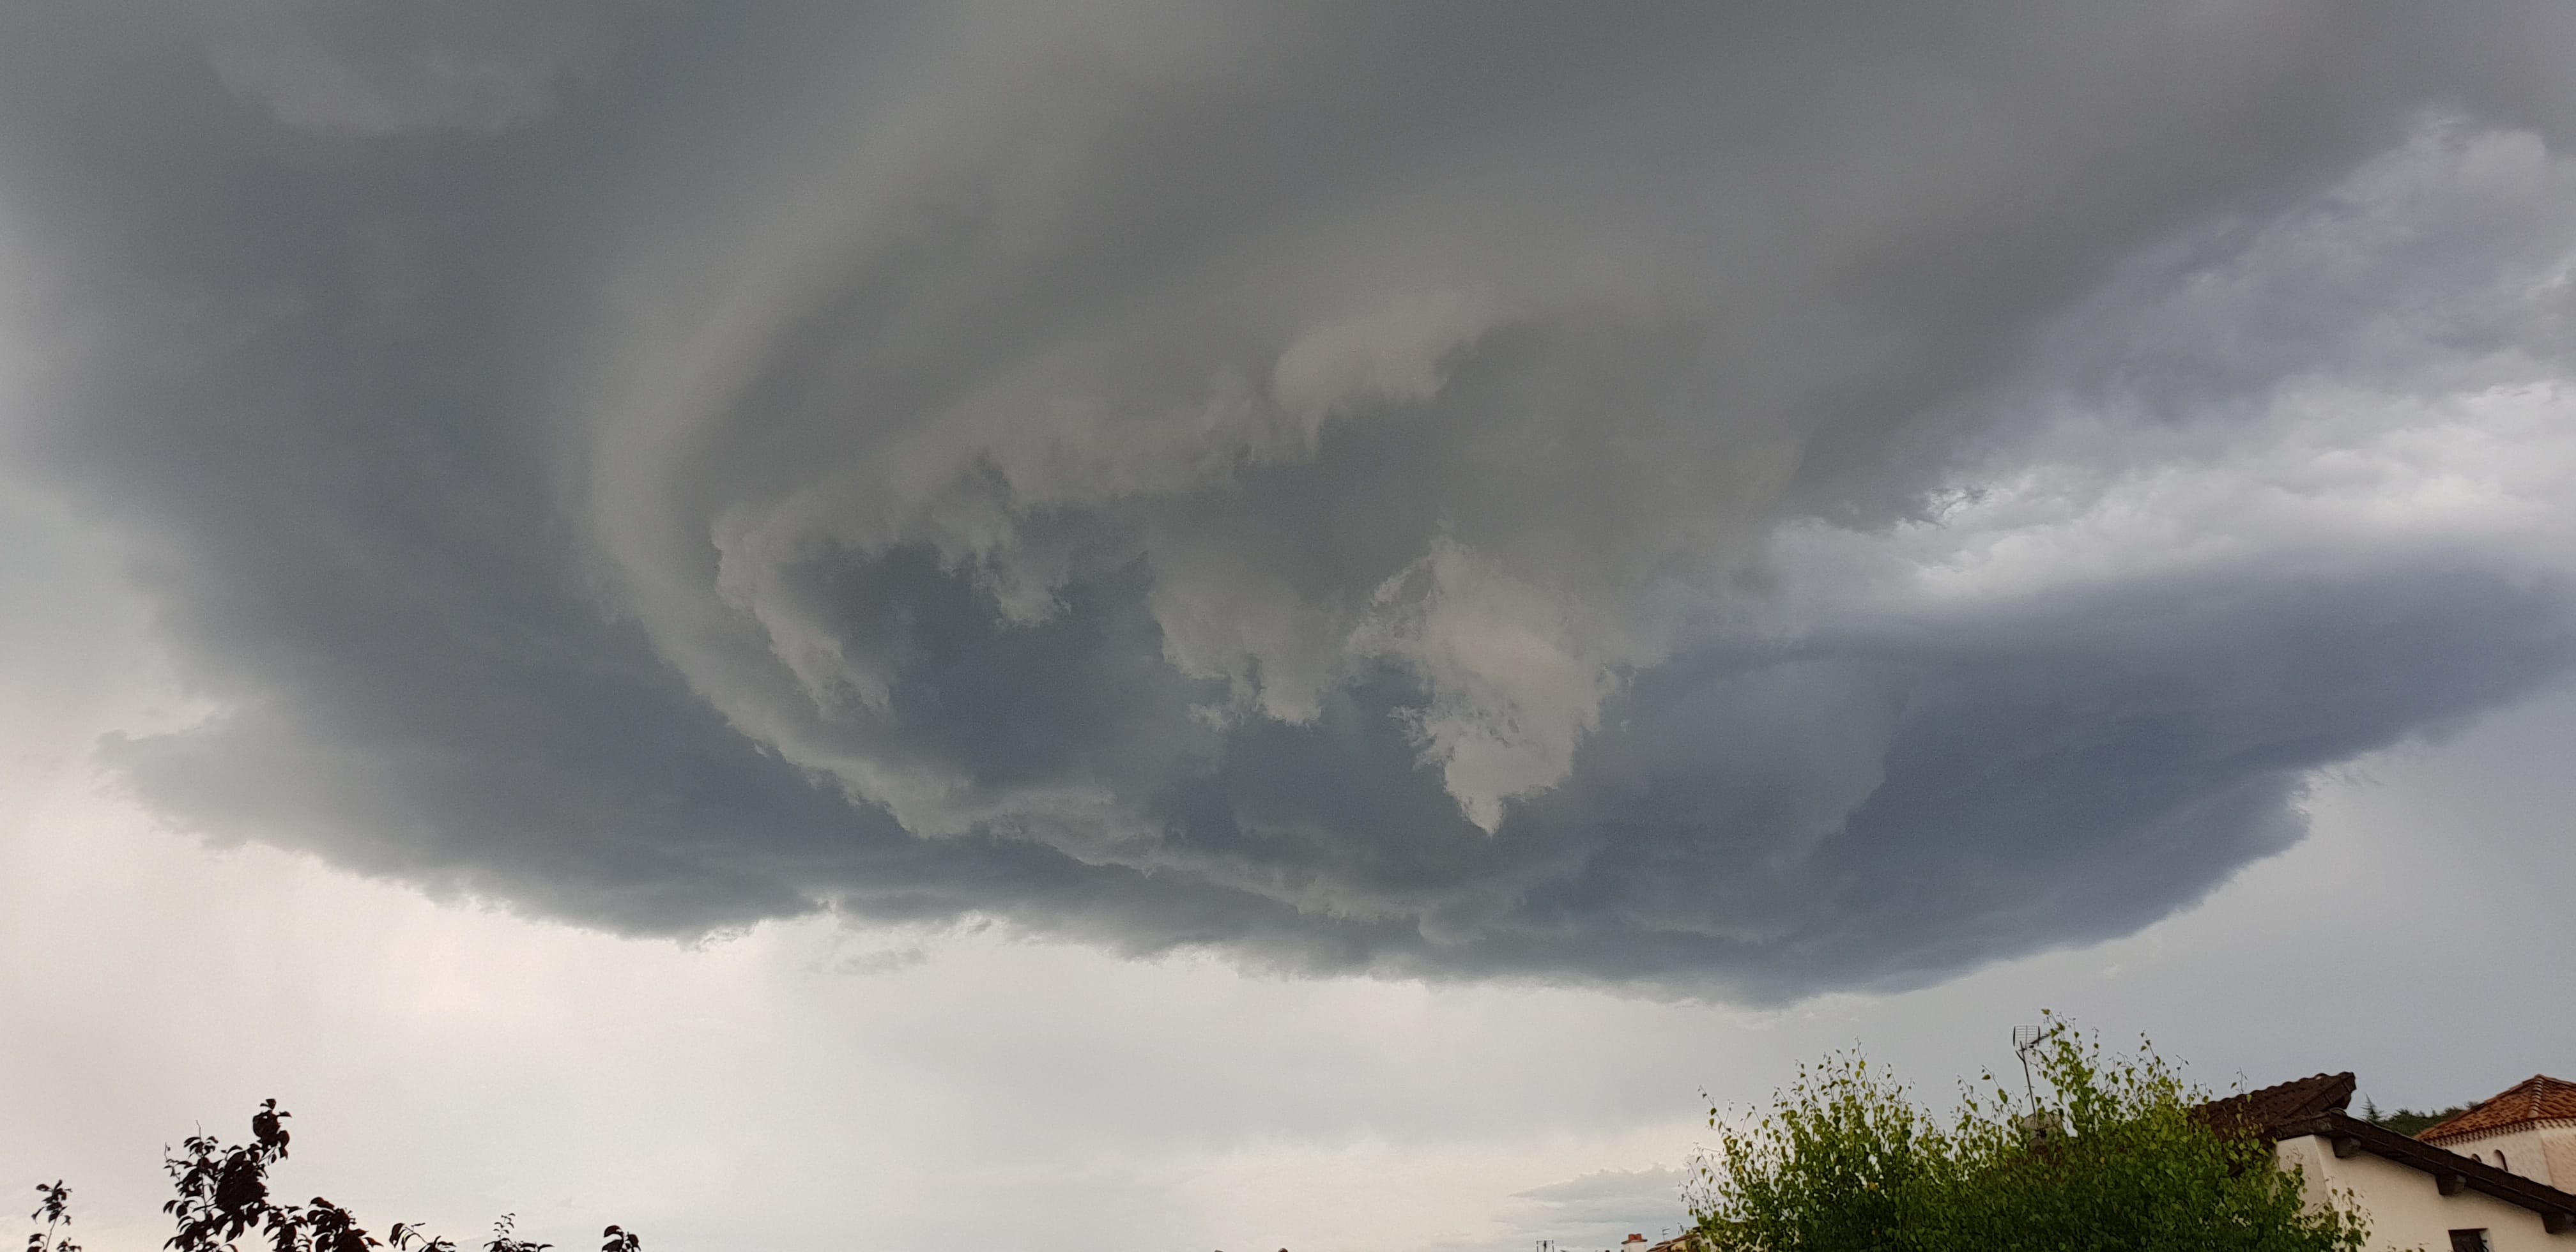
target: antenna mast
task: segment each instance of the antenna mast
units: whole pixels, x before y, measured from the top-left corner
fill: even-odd
[[[2013,1033],[2013,1045],[2024,1072],[2026,1094],[2029,1098],[2031,1111],[2015,1119],[2027,1143],[2034,1147],[2048,1145],[2063,1137],[2066,1132],[2057,1112],[2042,1108],[2037,1099],[2030,1055],[2051,1032],[2039,1026],[2015,1026]]]
[[[2034,1110],[2038,1107],[2029,1056],[2043,1036],[2043,1030],[2039,1026],[2021,1025],[2013,1028],[2012,1037],[2014,1050],[2021,1063],[2024,1072],[2026,1093]]]

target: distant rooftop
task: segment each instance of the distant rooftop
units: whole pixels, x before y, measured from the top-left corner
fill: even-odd
[[[2537,1074],[2461,1114],[2421,1131],[2416,1138],[2429,1142],[2466,1137],[2543,1121],[2562,1120],[2576,1121],[2576,1083]]]

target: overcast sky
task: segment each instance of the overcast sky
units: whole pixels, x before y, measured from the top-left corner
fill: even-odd
[[[291,1190],[460,1233],[508,1208],[563,1245],[614,1219],[666,1249],[923,1246],[952,1238],[1079,1249],[1578,1247],[1672,1226],[1704,1102],[1753,1102],[1819,1050],[1858,1042],[1937,1093],[2045,1005],[2123,1038],[2150,1031],[2215,1087],[2352,1067],[2381,1104],[2459,1101],[2576,1061],[2576,1007],[2529,980],[2570,948],[2576,725],[2576,8],[2560,4],[1769,5],[587,4],[100,0],[0,8],[0,994],[0,1171],[71,1180],[96,1246],[150,1246],[158,1144],[275,1094],[299,1114]]]

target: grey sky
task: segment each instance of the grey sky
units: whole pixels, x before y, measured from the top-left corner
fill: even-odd
[[[1819,6],[629,5],[126,2],[0,12],[0,354],[10,506],[31,519],[8,633],[54,780],[196,844],[329,867],[284,892],[415,890],[503,932],[856,944],[851,978],[935,979],[943,944],[1060,944],[1091,978],[1182,966],[1293,998],[1308,977],[1719,1014],[1909,993],[2150,930],[2305,838],[2321,779],[2555,690],[2576,654],[2576,435],[2567,392],[2576,307],[2576,10],[2552,3]],[[1590,1211],[1598,1196],[1537,1178],[1495,1192]]]

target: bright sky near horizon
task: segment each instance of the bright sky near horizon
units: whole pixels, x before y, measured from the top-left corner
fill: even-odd
[[[464,1236],[504,1210],[559,1247],[618,1220],[660,1252],[745,1248],[1580,1249],[1674,1227],[1703,1102],[1754,1103],[1821,1051],[1857,1044],[1939,1098],[2044,1006],[2120,1041],[2146,1031],[2214,1088],[2349,1067],[2381,1106],[2453,1103],[2576,1064],[2576,1007],[2536,981],[2575,948],[2576,390],[2576,9],[2552,4],[1972,5],[1843,21],[1806,6],[666,5],[115,0],[0,12],[0,1076],[0,1182],[67,1179],[89,1247],[157,1246],[158,1147],[199,1124],[231,1134],[266,1095],[297,1113],[287,1189]]]

